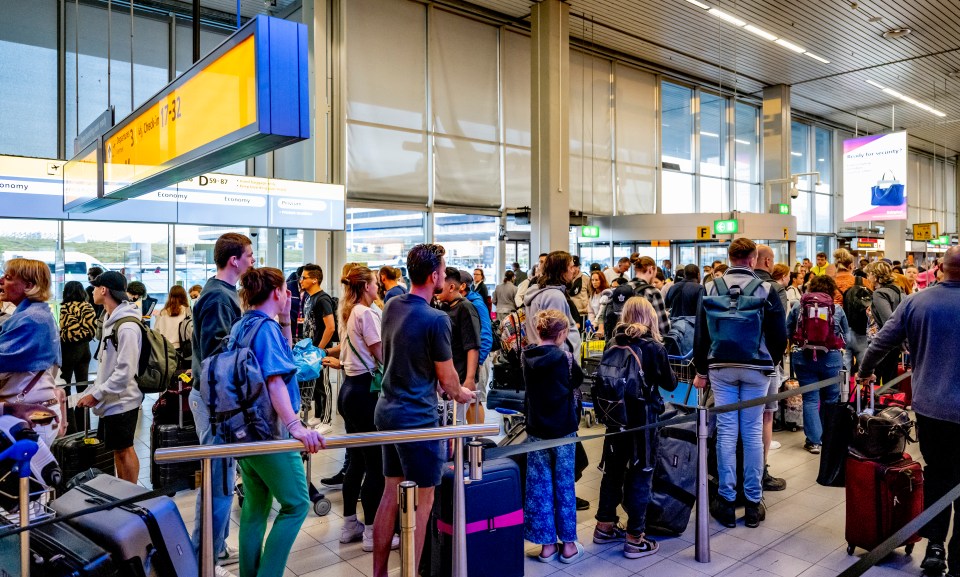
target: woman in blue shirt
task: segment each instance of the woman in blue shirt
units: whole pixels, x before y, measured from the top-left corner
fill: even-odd
[[[293,452],[239,458],[244,490],[240,527],[240,577],[282,577],[291,547],[310,508],[306,476],[300,454]],[[289,321],[282,331],[280,324],[272,320],[277,317],[289,319],[291,296],[280,270],[273,268],[251,269],[242,276],[240,296],[245,312],[232,331],[234,338],[242,338],[245,333],[258,327],[251,346],[260,365],[273,410],[267,416],[276,439],[281,440],[292,437],[301,441],[308,452],[315,453],[323,446],[323,439],[315,430],[304,427],[299,418],[300,398],[290,340]],[[280,510],[265,541],[268,518],[274,498],[280,503]]]
[[[830,351],[818,351],[816,355],[810,350],[795,349],[791,354],[791,363],[800,386],[812,384],[818,381],[837,377],[843,366],[843,353],[838,348]],[[823,404],[837,404],[840,394],[839,384],[833,384],[819,390],[803,394],[803,427],[806,438],[804,448],[811,453],[817,454],[821,453],[823,428],[822,424]],[[833,278],[825,275],[811,277],[806,293],[822,293],[829,296],[831,302],[836,290],[836,284]],[[840,339],[838,344],[842,347],[850,327],[841,306],[830,305],[834,307],[833,319],[834,323],[834,334]],[[802,300],[800,305],[792,307],[787,318],[788,335],[795,334],[798,322],[803,309]]]

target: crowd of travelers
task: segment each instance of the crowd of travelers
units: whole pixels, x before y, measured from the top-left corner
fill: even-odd
[[[387,265],[377,270],[349,262],[340,271],[338,298],[324,290],[324,270],[308,263],[286,278],[277,268],[255,267],[251,239],[227,232],[214,245],[215,274],[202,286],[172,286],[160,310],[143,285],[117,272],[91,268],[88,285],[65,283],[58,316],[52,314],[50,269],[44,262],[19,258],[6,261],[0,287],[0,402],[28,402],[48,407],[57,417],[37,430],[50,445],[89,408],[98,418],[97,436],[113,454],[117,477],[137,483],[141,466],[134,445],[144,394],[137,385],[141,353],[148,344],[142,327],[148,322],[177,350],[194,379],[228,346],[246,342],[260,366],[267,402],[265,439],[299,439],[308,453],[324,447],[320,406],[332,402],[318,386],[315,398],[301,399],[291,346],[302,337],[324,352],[323,366],[343,371],[336,404],[347,434],[437,426],[439,394],[460,404],[459,418],[480,420],[490,373],[495,321],[523,311],[525,416],[529,442],[578,436],[582,384],[605,379],[580,367],[583,339],[606,339],[604,358],[635,359],[640,378],[625,395],[623,423],[607,420],[608,433],[657,422],[664,406],[660,391],[678,386],[663,340],[682,317],[693,322],[693,386],[707,391],[704,402],[722,405],[760,398],[779,391],[788,371],[803,385],[838,376],[844,368],[864,380],[891,381],[897,374],[904,342],[914,367],[913,404],[919,423],[920,449],[927,463],[927,503],[932,503],[959,482],[957,447],[941,440],[960,434],[960,411],[951,400],[958,374],[933,367],[931,343],[959,336],[951,291],[960,287],[960,248],[954,247],[926,270],[909,261],[858,261],[846,248],[789,266],[777,262],[772,248],[740,237],[729,244],[727,262],[677,266],[637,254],[583,270],[579,258],[564,251],[543,253],[529,275],[516,262],[490,293],[482,269],[464,270],[447,266],[443,246],[421,243],[408,252],[405,272]],[[311,503],[302,459],[294,452],[214,461],[212,538],[220,577],[232,575],[224,566],[238,561],[242,577],[280,575]],[[364,551],[373,551],[373,575],[387,575],[389,552],[396,547],[397,487],[403,479],[418,485],[417,564],[426,538],[434,497],[448,453],[444,443],[425,441],[348,450],[342,471],[322,482],[343,489],[341,543],[360,541]],[[632,559],[655,554],[660,546],[645,534],[659,435],[655,427],[638,433],[605,438],[593,542],[623,544],[623,555]],[[786,482],[768,473],[776,402],[716,415],[718,489],[711,511],[721,525],[735,527],[737,490],[745,497],[744,525],[756,528],[765,518],[763,491],[786,489]],[[585,555],[577,536],[577,511],[591,506],[575,495],[575,484],[585,465],[581,445],[575,442],[529,453],[526,468],[524,536],[540,546],[538,561],[572,563]],[[841,401],[839,384],[803,394],[804,449],[818,455],[827,434],[821,420],[826,408]],[[944,547],[950,528],[949,509],[922,530],[929,543],[923,567],[934,575],[960,562],[960,536]],[[214,406],[195,385],[188,399],[201,444],[224,443],[212,425]],[[238,552],[227,545],[237,466],[244,485]],[[733,294],[751,297],[752,308],[733,329],[716,321]],[[813,343],[805,329],[819,315],[830,323],[829,338]],[[69,408],[59,382],[77,383],[76,408]],[[313,403],[315,416],[303,423],[300,405]],[[272,501],[281,505],[268,530]],[[87,373],[92,358],[99,364],[95,376]],[[192,544],[199,551],[199,523]]]

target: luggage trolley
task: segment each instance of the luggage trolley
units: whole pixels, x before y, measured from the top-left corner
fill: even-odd
[[[318,384],[324,388],[325,394],[325,400],[321,419],[325,425],[332,421],[332,389],[329,378],[329,369],[324,368],[319,379],[298,382],[301,396],[301,420],[306,424],[309,407],[315,393],[315,389]],[[301,455],[305,463],[306,475],[310,500],[313,504],[313,510],[319,516],[326,516],[330,511],[332,506],[331,501],[324,496],[315,486],[312,481],[312,461],[310,453],[303,452]]]
[[[694,390],[693,381],[696,376],[696,370],[693,364],[693,351],[692,351],[683,356],[676,356],[668,355],[668,361],[670,365],[677,377],[678,385],[674,391],[670,392],[661,389],[661,394],[666,402],[683,405],[691,406],[691,396],[693,405],[697,404],[697,396],[692,394]]]
[[[581,352],[581,368],[584,374],[584,381],[581,387],[581,398],[582,414],[587,428],[591,428],[597,421],[592,400],[591,386],[593,381],[593,377],[600,365],[605,347],[605,340],[601,338],[589,338],[582,343]]]

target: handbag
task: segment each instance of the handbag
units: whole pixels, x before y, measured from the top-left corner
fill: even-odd
[[[905,204],[905,185],[899,181],[891,174],[891,179],[886,179],[886,171],[875,186],[871,187],[871,206],[899,206]]]
[[[358,352],[354,346],[348,334],[346,338],[347,343],[351,350],[358,358],[361,362],[366,370],[371,373],[372,377],[370,388],[370,393],[380,393],[382,389],[383,373],[382,367],[377,366],[376,370],[371,370],[363,358]]]
[[[906,411],[899,407],[889,407],[874,415],[863,413],[859,415],[851,445],[852,449],[869,459],[880,459],[894,455],[902,455],[907,441],[915,442],[910,433],[914,425]]]
[[[306,338],[297,342],[294,346],[292,351],[294,362],[297,368],[296,376],[297,382],[305,382],[318,379],[322,371],[322,359],[326,356],[324,351],[315,346],[311,338]]]

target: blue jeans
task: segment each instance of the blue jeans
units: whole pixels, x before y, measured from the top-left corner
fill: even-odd
[[[223,551],[226,539],[229,533],[230,514],[232,507],[236,476],[236,461],[232,459],[212,459],[212,513],[213,551],[217,556]],[[189,401],[201,446],[214,444],[209,421],[209,409],[196,387],[189,394]],[[192,542],[199,559],[200,554],[201,538],[200,533],[202,504],[200,491],[197,491],[195,525],[192,537]]]
[[[556,543],[558,538],[561,542],[569,543],[577,541],[576,497],[574,476],[575,464],[575,445],[571,444],[549,449],[530,452],[527,457],[526,492],[524,509],[525,515],[525,538],[534,543],[542,545]],[[528,443],[542,440],[529,434]],[[575,432],[566,437],[576,437]]]
[[[736,498],[737,468],[736,453],[738,434],[742,440],[744,455],[744,495],[750,501],[756,503],[762,498],[763,446],[762,428],[763,404],[742,410],[717,414],[717,450],[719,481],[719,496],[732,503]],[[715,405],[719,406],[762,398],[768,391],[771,377],[756,369],[733,367],[709,369],[709,379],[714,393]]]
[[[814,362],[811,352],[796,351],[791,354],[791,360],[793,368],[800,386],[810,385],[818,381],[836,377],[843,367],[843,359],[842,354],[839,350],[827,353],[819,352]],[[833,384],[816,391],[807,392],[803,394],[803,426],[807,443],[822,445],[823,428],[822,423],[822,416],[825,404],[834,404],[839,401],[840,391],[840,384]]]

